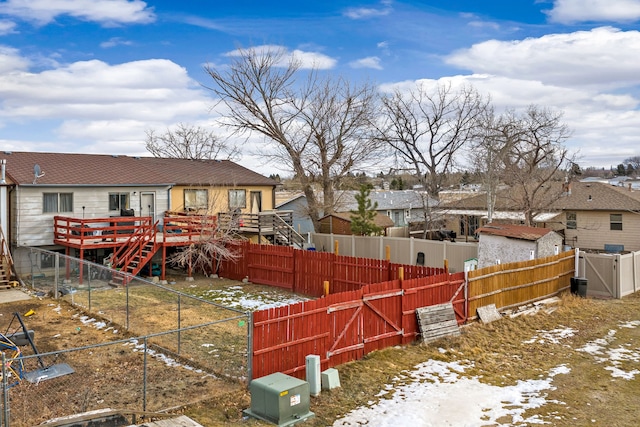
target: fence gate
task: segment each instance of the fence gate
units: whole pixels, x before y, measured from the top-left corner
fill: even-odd
[[[328,307],[327,311],[329,318],[329,342],[330,346],[327,352],[327,359],[330,359],[330,365],[335,366],[348,361],[361,359],[364,355],[363,310],[363,300],[355,300],[355,301],[333,304]]]
[[[402,325],[402,297],[403,293],[402,289],[391,289],[375,292],[365,291],[362,298],[363,304],[364,332],[365,355],[372,351],[395,345],[401,344],[404,331]]]
[[[608,254],[604,254],[586,253],[581,251],[579,256],[580,260],[579,271],[579,276],[583,277],[587,279],[587,296],[606,298],[619,298],[618,291],[619,287],[617,281],[617,271],[619,256]]]

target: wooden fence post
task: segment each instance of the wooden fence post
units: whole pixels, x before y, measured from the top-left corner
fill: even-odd
[[[444,268],[446,273],[448,274],[449,272],[448,260],[446,259],[444,259]]]
[[[401,265],[398,269],[398,279],[401,281],[405,280],[404,279],[404,267],[402,266]]]
[[[385,259],[388,261],[390,261],[391,254],[390,250],[390,246],[388,245],[386,245],[385,248]]]
[[[339,255],[339,242],[340,241],[336,240],[334,242],[334,253],[335,255]]]
[[[323,282],[324,296],[328,296],[329,294],[330,289],[330,285],[329,281],[325,281]]]

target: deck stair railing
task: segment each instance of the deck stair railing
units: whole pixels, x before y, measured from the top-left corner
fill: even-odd
[[[225,229],[231,229],[240,233],[248,233],[258,235],[261,240],[262,236],[273,244],[290,246],[302,248],[305,242],[305,238],[293,228],[293,213],[290,211],[268,211],[253,214],[245,213],[223,212],[218,214],[220,222],[220,226]]]
[[[110,283],[115,286],[125,286],[130,278],[138,274],[145,265],[149,262],[160,246],[157,240],[158,226],[159,222],[152,223],[150,217],[144,219],[135,228],[133,232],[125,243],[117,248],[113,255],[112,262],[112,267],[120,271],[129,274],[114,274]]]

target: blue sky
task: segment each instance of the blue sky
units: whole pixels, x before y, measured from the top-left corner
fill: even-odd
[[[640,0],[576,0],[322,1],[312,2],[235,0],[224,2],[196,0],[183,1],[97,0],[0,0],[0,150],[79,152],[136,155],[148,155],[144,148],[145,130],[163,131],[179,122],[210,126],[215,122],[212,94],[204,88],[209,82],[203,66],[223,67],[234,48],[267,45],[278,46],[309,63],[318,63],[324,72],[339,74],[356,81],[368,80],[385,88],[420,80],[473,84],[480,91],[491,95],[495,107],[521,109],[532,103],[561,110],[573,134],[566,147],[578,153],[581,166],[610,167],[640,153],[640,31]],[[276,165],[263,165],[256,149],[246,149],[240,163],[263,173],[279,172]]]

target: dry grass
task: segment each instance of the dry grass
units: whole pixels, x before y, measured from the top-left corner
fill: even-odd
[[[594,300],[565,295],[553,313],[544,312],[512,318],[507,317],[488,325],[473,323],[462,328],[462,336],[443,339],[427,345],[417,344],[374,352],[362,360],[337,367],[342,387],[331,391],[323,391],[319,397],[312,399],[312,411],[317,415],[303,424],[311,426],[327,426],[351,410],[377,400],[377,393],[402,373],[429,359],[448,361],[469,361],[474,365],[465,375],[479,377],[482,382],[498,386],[513,385],[519,380],[535,379],[562,363],[571,368],[571,374],[555,376],[553,383],[555,389],[548,391],[546,406],[526,412],[527,417],[536,413],[556,426],[596,425],[623,426],[637,425],[637,402],[640,397],[640,378],[629,380],[612,377],[605,364],[597,362],[593,356],[575,350],[589,342],[605,337],[612,329],[617,331],[612,345],[636,350],[640,348],[640,328],[619,328],[620,323],[640,320],[640,295],[634,295],[621,300]],[[213,396],[203,391],[201,402],[177,409],[205,426],[268,425],[260,421],[243,418],[242,410],[250,406],[250,397],[246,388],[221,386]],[[542,331],[550,331],[558,328],[575,330],[575,334],[555,344],[548,342],[533,342],[525,344]],[[198,294],[229,283],[204,280],[191,283],[179,281],[173,287]],[[638,369],[638,362],[627,361],[621,366],[629,370]],[[248,284],[246,289],[256,291],[265,288]],[[237,326],[225,329],[225,334],[233,334]],[[216,387],[215,383],[207,383],[206,387]],[[45,341],[44,345],[49,349],[50,345]],[[460,396],[461,405],[465,396]]]
[[[527,416],[538,414],[554,426],[602,425],[611,426],[628,426],[637,424],[637,402],[640,397],[640,381],[637,376],[632,380],[613,378],[604,364],[596,362],[592,356],[575,350],[594,340],[606,337],[610,330],[617,330],[614,346],[626,343],[630,349],[640,349],[640,328],[618,328],[622,322],[640,320],[640,295],[634,295],[621,300],[603,301],[564,295],[556,311],[549,314],[543,311],[531,316],[527,315],[513,318],[505,317],[499,321],[486,325],[475,323],[464,327],[460,337],[448,338],[426,345],[416,344],[400,348],[391,348],[372,353],[360,361],[349,363],[338,367],[342,387],[331,391],[323,391],[319,397],[312,399],[312,410],[316,416],[303,424],[311,426],[328,426],[351,410],[377,400],[376,395],[389,383],[400,374],[430,359],[448,361],[471,361],[474,366],[466,375],[479,377],[482,382],[498,386],[514,385],[518,380],[536,379],[558,365],[565,364],[572,369],[570,375],[556,375],[553,384],[555,389],[548,391],[547,404],[537,409],[528,411]],[[212,402],[188,409],[187,414],[207,426],[248,424],[263,425],[256,420],[242,421],[238,413],[251,403],[244,394],[235,404],[227,401],[221,407]],[[575,330],[575,334],[555,344],[547,342],[524,343],[544,331],[568,328]],[[627,362],[627,370],[638,369],[638,363]],[[464,405],[464,396],[460,396],[460,404]],[[444,354],[439,349],[447,349]]]

